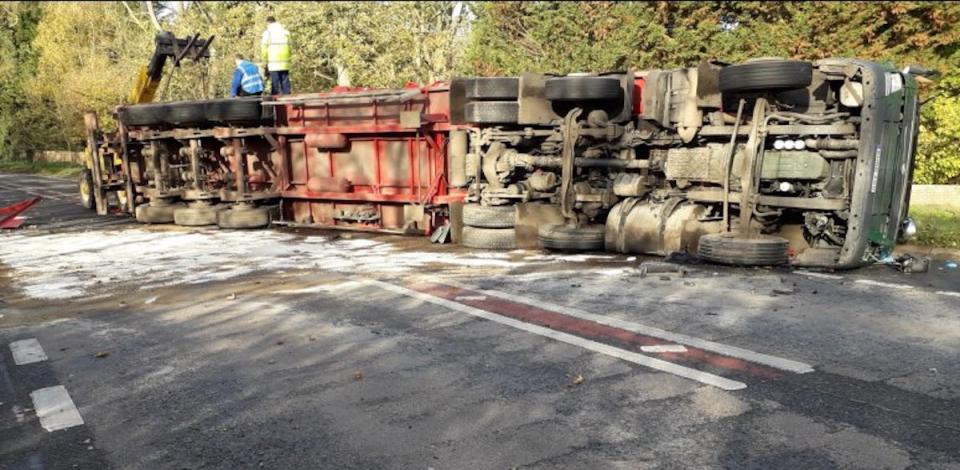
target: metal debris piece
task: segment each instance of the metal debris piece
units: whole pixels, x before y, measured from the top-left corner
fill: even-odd
[[[640,277],[645,277],[649,274],[662,273],[676,274],[682,277],[687,275],[688,273],[687,269],[683,266],[676,264],[667,262],[655,261],[645,261],[639,266]]]

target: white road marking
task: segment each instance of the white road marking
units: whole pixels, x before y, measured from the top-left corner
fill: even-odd
[[[655,345],[641,346],[640,350],[644,352],[655,353],[683,353],[687,352],[687,348],[685,346],[677,344],[665,344],[663,345]]]
[[[10,343],[9,345],[14,361],[15,365],[22,365],[45,361],[48,359],[42,347],[36,338],[21,340]]]
[[[723,355],[737,358],[791,372],[801,374],[815,371],[813,366],[802,362],[756,352],[738,347],[715,342],[668,331],[603,315],[592,314],[581,310],[538,300],[528,299],[502,292],[475,288],[455,281],[444,280],[443,283],[481,293],[490,296],[497,297],[516,302],[551,310],[575,317],[645,335]]]
[[[488,298],[485,296],[472,296],[466,295],[468,296],[458,296],[453,300],[460,301],[480,301],[485,300]]]
[[[903,289],[905,290],[914,288],[914,286],[904,284],[900,284],[890,283],[878,281],[867,279],[859,279],[854,282],[861,284],[873,286],[890,288],[897,289]]]
[[[665,361],[554,330],[500,315],[445,299],[426,294],[385,282],[374,280],[368,280],[364,282],[398,294],[411,297],[484,319],[492,321],[589,350],[601,353],[653,369],[669,373],[726,390],[738,390],[746,388],[746,384],[709,373],[689,368]]]
[[[954,297],[960,297],[960,292],[942,291],[936,291],[936,294]]]
[[[65,429],[84,424],[82,417],[64,386],[60,385],[37,390],[29,394],[34,404],[34,408],[42,427],[49,432]]]
[[[792,273],[811,277],[818,278],[836,280],[840,280],[845,278],[841,275],[829,274],[825,273],[806,271],[802,270],[797,270]]]

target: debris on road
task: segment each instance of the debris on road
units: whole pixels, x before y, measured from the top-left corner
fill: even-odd
[[[676,274],[682,277],[685,276],[688,272],[686,268],[680,265],[674,263],[655,261],[645,261],[640,265],[639,270],[640,277],[645,277],[649,274]]]
[[[353,378],[355,381],[359,381],[363,379],[363,375],[361,371],[357,370],[353,372]]]
[[[584,378],[579,374],[573,379],[572,384],[572,385],[576,386],[581,384],[584,382]]]
[[[38,196],[36,197],[32,197],[8,206],[0,208],[0,228],[11,229],[15,229],[20,227],[25,219],[19,216],[28,209],[39,202],[42,198]]]
[[[235,300],[237,297],[236,293],[232,293],[227,296],[227,300]]]
[[[110,352],[106,351],[100,351],[95,354],[95,357],[99,359],[100,358],[104,358],[110,355]]]
[[[146,299],[144,303],[148,305],[153,303],[159,298],[155,296],[147,299]]]

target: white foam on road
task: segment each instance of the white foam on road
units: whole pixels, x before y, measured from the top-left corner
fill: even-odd
[[[815,371],[813,366],[802,362],[752,351],[734,346],[672,332],[641,324],[623,320],[605,315],[594,314],[577,309],[547,302],[537,299],[533,299],[494,290],[480,289],[451,280],[435,281],[490,296],[497,297],[519,303],[550,310],[574,317],[621,329],[712,352],[731,357],[737,358],[791,372],[801,374]]]
[[[435,296],[381,281],[367,280],[370,285],[376,286],[388,291],[438,305],[473,316],[492,321],[541,336],[620,359],[656,370],[672,374],[726,390],[739,390],[747,387],[744,383],[633,352],[551,329],[504,316]]]
[[[271,230],[251,231],[223,231],[212,229],[162,231],[144,228],[121,230],[43,234],[0,233],[0,261],[11,268],[13,283],[29,297],[44,299],[67,299],[87,296],[93,291],[119,283],[137,283],[142,289],[227,280],[261,270],[309,269],[342,274],[400,274],[417,272],[429,266],[461,270],[486,268],[510,270],[523,267],[543,267],[588,259],[581,255],[545,254],[530,252],[529,257],[502,253],[410,250],[372,239],[341,239],[321,235],[305,237]],[[598,268],[582,269],[579,274],[622,275],[629,271]]]
[[[34,338],[21,340],[10,343],[9,345],[14,361],[15,365],[23,365],[45,361],[48,359],[43,349],[38,340]]]
[[[42,427],[49,432],[65,429],[84,424],[82,417],[64,386],[60,385],[34,391],[30,395],[34,405],[34,409]]]

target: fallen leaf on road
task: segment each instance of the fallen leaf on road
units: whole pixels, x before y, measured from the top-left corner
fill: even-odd
[[[363,375],[361,371],[358,370],[353,372],[353,379],[358,381],[363,379]]]
[[[110,353],[106,351],[99,351],[101,352],[97,352],[95,355],[96,358],[104,358],[108,356],[109,356]]]
[[[580,376],[579,374],[573,379],[572,384],[575,385],[579,385],[583,383],[584,381],[584,379],[581,374]]]

